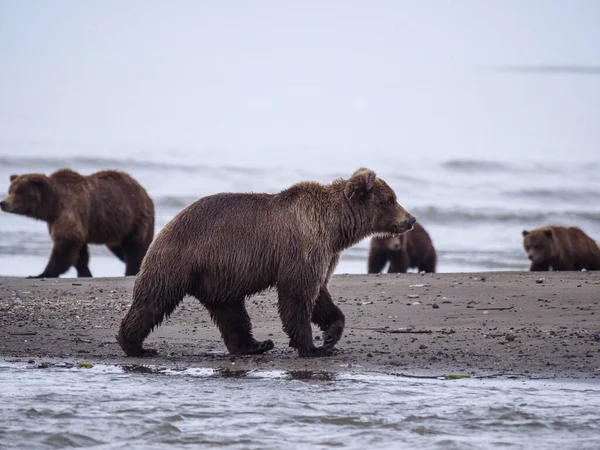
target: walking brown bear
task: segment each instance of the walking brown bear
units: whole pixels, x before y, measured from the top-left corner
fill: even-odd
[[[126,263],[125,275],[136,275],[154,234],[154,205],[144,188],[125,172],[112,170],[100,171],[85,177],[70,169],[61,169],[48,176],[37,173],[10,176],[10,184],[7,198],[0,203],[0,207],[3,211],[29,217],[47,222],[53,246],[48,264],[41,274],[29,278],[57,277],[66,272],[71,266],[75,266],[78,277],[90,277],[88,244],[104,244],[120,259]]]
[[[410,230],[416,220],[397,202],[395,192],[371,170],[360,168],[348,180],[338,179],[327,185],[311,182],[298,183],[276,194],[221,193],[203,198],[184,209],[162,229],[149,249],[134,285],[132,303],[121,324],[117,339],[125,353],[130,356],[154,355],[157,351],[141,347],[150,332],[172,313],[186,295],[195,296],[207,309],[219,329],[228,351],[233,354],[259,354],[274,348],[272,340],[258,341],[253,337],[251,322],[245,306],[245,299],[272,286],[277,288],[279,314],[290,345],[303,357],[331,355],[343,332],[345,321],[343,313],[333,302],[327,286],[343,250],[355,244],[372,233],[400,234]],[[324,332],[324,345],[318,348],[313,344],[311,320]]]
[[[371,239],[368,261],[368,273],[378,273],[382,271],[389,261],[388,273],[406,273],[409,268],[417,268],[419,272],[430,272],[432,273],[436,271],[437,255],[431,239],[428,233],[419,223],[415,223],[413,230],[407,233],[400,235],[388,237],[380,237],[376,236]]]

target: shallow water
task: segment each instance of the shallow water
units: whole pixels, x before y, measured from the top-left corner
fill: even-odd
[[[156,204],[157,232],[179,211],[200,197],[224,191],[277,192],[298,181],[313,180],[327,183],[338,177],[347,177],[360,165],[370,166],[395,189],[401,204],[414,214],[430,233],[439,255],[438,272],[461,272],[503,270],[528,270],[528,261],[522,246],[521,230],[549,224],[577,225],[594,238],[600,237],[600,182],[597,176],[599,166],[597,162],[516,162],[480,160],[422,160],[403,156],[369,157],[367,161],[347,161],[334,158],[330,163],[315,165],[314,160],[269,162],[259,159],[253,163],[248,159],[236,164],[237,158],[226,154],[210,155],[184,151],[175,155],[149,151],[142,156],[131,149],[125,149],[83,157],[74,152],[42,157],[28,155],[25,148],[20,156],[0,154],[0,187],[11,173],[38,172],[48,173],[62,167],[69,167],[87,173],[109,168],[127,170],[145,186]],[[52,247],[46,225],[39,221],[0,212],[0,274],[22,276],[42,272]],[[91,246],[91,270],[94,276],[118,276],[124,273],[124,265],[102,246]],[[366,273],[369,239],[343,252],[337,273]],[[76,276],[72,268],[66,276]]]
[[[204,369],[141,371],[137,368],[97,365],[90,369],[50,367],[43,369],[20,363],[0,363],[0,416],[0,447],[7,449],[69,448],[82,446],[105,449],[132,448],[146,449],[215,447],[249,449],[308,448],[407,448],[438,449],[534,448],[595,449],[600,447],[600,385],[594,382],[478,379],[452,380],[402,378],[379,374],[336,374],[313,372],[241,372]]]

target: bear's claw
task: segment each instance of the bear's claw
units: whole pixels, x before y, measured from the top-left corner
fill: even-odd
[[[252,355],[261,354],[266,352],[274,348],[274,344],[272,340],[266,340],[264,341],[258,341],[247,347],[233,350],[229,350],[231,354],[246,355]]]
[[[332,349],[337,343],[340,339],[343,333],[344,329],[344,321],[339,321],[341,322],[336,322],[331,324],[323,334],[323,347]]]

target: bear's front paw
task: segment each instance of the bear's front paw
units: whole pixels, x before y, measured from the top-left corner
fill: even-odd
[[[315,347],[311,349],[299,350],[299,357],[326,357],[333,356],[337,351],[332,347]]]
[[[26,279],[37,279],[46,277],[42,274],[38,275],[32,276],[27,276]]]
[[[271,340],[266,340],[261,342],[257,342],[253,348],[252,349],[252,353],[255,354],[261,354],[274,348],[274,342]]]
[[[323,335],[323,347],[329,348],[333,348],[337,343],[340,339],[343,333],[344,329],[344,324],[343,320],[331,324],[325,331]]]
[[[154,357],[158,355],[158,351],[154,349],[150,349],[141,348],[137,349],[126,349],[125,352],[128,357],[142,357],[140,358],[149,357]]]
[[[267,340],[263,341],[254,341],[248,344],[241,346],[235,346],[229,345],[228,349],[230,354],[245,355],[255,355],[264,353],[274,348],[274,344],[272,340]]]
[[[141,349],[137,354],[133,355],[133,354],[127,356],[146,357],[153,357],[158,355],[158,351],[155,349]]]

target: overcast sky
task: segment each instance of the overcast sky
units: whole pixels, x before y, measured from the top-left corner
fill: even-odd
[[[5,153],[24,141],[110,145],[144,145],[226,151],[297,152],[357,154],[366,151],[423,154],[454,157],[540,156],[593,158],[600,148],[600,1],[557,0],[389,1],[194,1],[104,0],[98,1],[0,0],[0,152]]]

